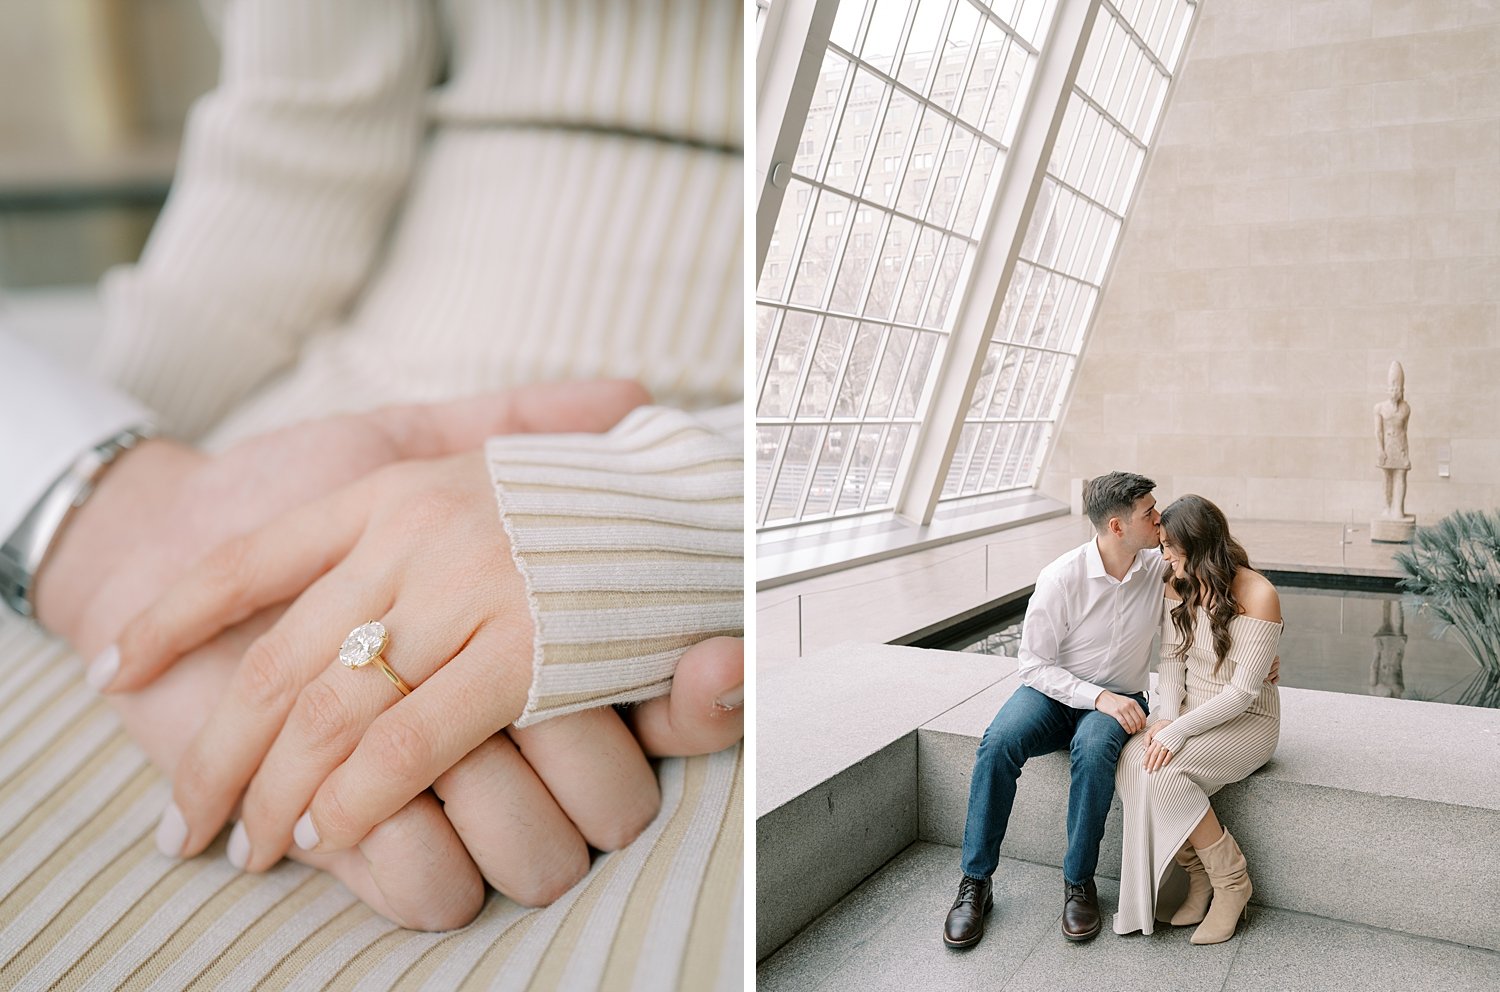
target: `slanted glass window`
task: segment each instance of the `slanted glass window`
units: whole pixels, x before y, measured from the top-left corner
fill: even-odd
[[[967,278],[1036,59],[1051,17],[1052,0],[845,0],[840,4],[757,291],[757,484],[760,525],[769,526],[891,508]]]
[[[1139,0],[1133,3],[1103,3],[1097,15],[1030,222],[976,386],[970,398],[959,442],[944,482],[943,499],[975,495],[1034,485],[1050,443],[1134,192],[1181,52],[1193,6],[1183,0]]]

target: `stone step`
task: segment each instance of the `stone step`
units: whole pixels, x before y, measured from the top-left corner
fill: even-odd
[[[1214,809],[1245,851],[1255,887],[1253,903],[1500,951],[1500,861],[1494,854],[1500,834],[1500,712],[1441,704],[1282,688],[1282,736],[1273,760],[1243,782],[1230,784],[1213,797]],[[1007,678],[918,729],[919,838],[940,844],[961,845],[973,759],[985,726],[1019,683]],[[1002,853],[1037,864],[1061,866],[1066,847],[1067,755],[1063,751],[1026,762]],[[1101,849],[1099,875],[1119,878],[1122,817],[1117,796]]]
[[[1282,739],[1274,760],[1247,780],[1220,791],[1214,804],[1251,859],[1257,904],[1500,951],[1500,862],[1493,849],[1500,832],[1500,711],[1305,690],[1282,689]],[[879,645],[844,644],[761,674],[757,712],[757,961],[778,950],[897,853],[916,841],[960,845],[974,753],[985,726],[1019,683],[1007,659]],[[1027,763],[1002,855],[1036,865],[1060,867],[1066,842],[1067,759],[1060,753]],[[1112,814],[1101,851],[1100,877],[1118,878],[1121,817]],[[945,891],[955,888],[959,870],[955,851]]]

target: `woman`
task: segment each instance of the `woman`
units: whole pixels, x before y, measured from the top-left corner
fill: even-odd
[[[1251,567],[1244,548],[1230,535],[1224,514],[1210,500],[1187,494],[1161,514],[1162,550],[1171,570],[1166,582],[1158,699],[1151,712],[1156,721],[1127,744],[1117,765],[1117,787],[1125,810],[1120,899],[1114,925],[1115,933],[1152,932],[1155,903],[1171,858],[1189,873],[1189,895],[1169,921],[1173,925],[1199,924],[1191,939],[1194,944],[1220,943],[1232,937],[1253,890],[1243,854],[1210,805],[1209,796],[1228,783],[1244,779],[1270,759],[1279,737],[1279,701],[1275,685],[1263,682],[1273,664],[1282,627],[1279,598],[1273,585]]]

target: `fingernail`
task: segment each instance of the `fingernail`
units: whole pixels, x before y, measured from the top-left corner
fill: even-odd
[[[714,702],[715,707],[724,710],[733,710],[744,704],[744,690],[743,683],[740,684],[720,695]]]
[[[304,813],[299,819],[294,828],[294,840],[301,849],[311,851],[319,844],[319,836],[311,818],[310,811]]]
[[[169,803],[164,809],[155,834],[155,842],[160,852],[175,859],[181,857],[187,836],[187,826],[181,813],[175,803]]]
[[[119,669],[120,657],[118,648],[113,644],[105,649],[89,664],[86,674],[86,683],[96,691],[102,691],[113,681]]]
[[[231,864],[238,869],[243,870],[248,860],[250,849],[247,832],[242,821],[235,824],[229,839],[227,849],[227,857]]]

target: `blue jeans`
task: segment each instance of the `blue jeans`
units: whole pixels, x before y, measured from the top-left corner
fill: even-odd
[[[1114,718],[1100,711],[1071,708],[1028,686],[1021,686],[1001,708],[981,739],[973,775],[962,851],[964,875],[985,879],[995,871],[1023,763],[1029,758],[1068,748],[1071,756],[1071,782],[1067,815],[1068,846],[1064,864],[1064,880],[1070,884],[1083,884],[1094,878],[1099,848],[1113,795],[1117,760],[1129,736]],[[1146,696],[1140,693],[1127,695],[1147,710]]]

